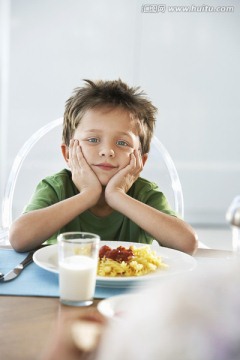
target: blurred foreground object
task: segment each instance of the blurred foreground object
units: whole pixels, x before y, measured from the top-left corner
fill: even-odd
[[[240,305],[240,279],[239,275],[240,267],[239,261],[235,259],[206,273],[206,269],[200,268],[196,271],[156,284],[142,293],[137,302],[133,299],[129,301],[127,316],[122,316],[121,320],[110,322],[102,338],[96,360],[141,360],[152,359],[175,360],[179,359],[190,360],[240,360],[240,336],[239,327]]]

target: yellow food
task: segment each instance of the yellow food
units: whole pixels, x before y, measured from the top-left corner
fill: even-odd
[[[122,276],[126,277],[131,276],[138,276],[145,275],[151,272],[153,272],[160,268],[164,269],[168,266],[161,260],[161,257],[157,255],[155,251],[151,250],[150,246],[146,245],[142,247],[129,246],[129,249],[131,249],[133,253],[133,257],[128,261],[123,261],[119,262],[106,257],[99,259],[98,266],[98,275],[101,276],[115,277]]]

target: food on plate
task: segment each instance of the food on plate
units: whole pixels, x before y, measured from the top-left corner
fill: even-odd
[[[141,247],[130,246],[128,249],[122,246],[112,249],[109,246],[105,245],[100,248],[99,252],[98,273],[99,276],[106,276],[110,277],[125,276],[125,277],[132,276],[139,276],[147,274],[151,272],[155,271],[160,268],[164,269],[168,266],[162,261],[161,257],[156,254],[156,252],[151,249],[149,245],[145,245]]]

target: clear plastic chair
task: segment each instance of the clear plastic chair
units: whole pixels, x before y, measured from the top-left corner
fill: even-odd
[[[37,184],[41,179],[58,171],[65,167],[65,163],[60,150],[62,125],[63,118],[59,118],[38,129],[24,144],[17,154],[10,171],[5,190],[2,207],[2,229],[0,233],[0,239],[7,238],[9,229],[13,220],[21,214],[24,206],[28,201]],[[157,183],[167,198],[173,209],[184,219],[184,205],[182,189],[178,174],[172,158],[166,149],[156,136],[152,140],[151,150],[147,161],[141,176]],[[21,206],[19,203],[19,198],[21,198]]]

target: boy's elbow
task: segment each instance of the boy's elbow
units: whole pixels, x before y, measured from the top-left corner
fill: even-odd
[[[10,229],[9,234],[9,241],[13,249],[18,252],[22,252],[26,251],[25,245],[24,243],[24,239],[21,233],[22,233],[20,228],[19,227],[16,223],[13,223]]]
[[[23,251],[22,250],[18,240],[19,240],[19,239],[13,225],[12,226],[9,232],[9,241],[13,249],[19,252]]]
[[[185,238],[183,251],[188,254],[192,255],[197,251],[198,245],[198,238],[197,234],[193,231],[190,231],[186,238]]]

